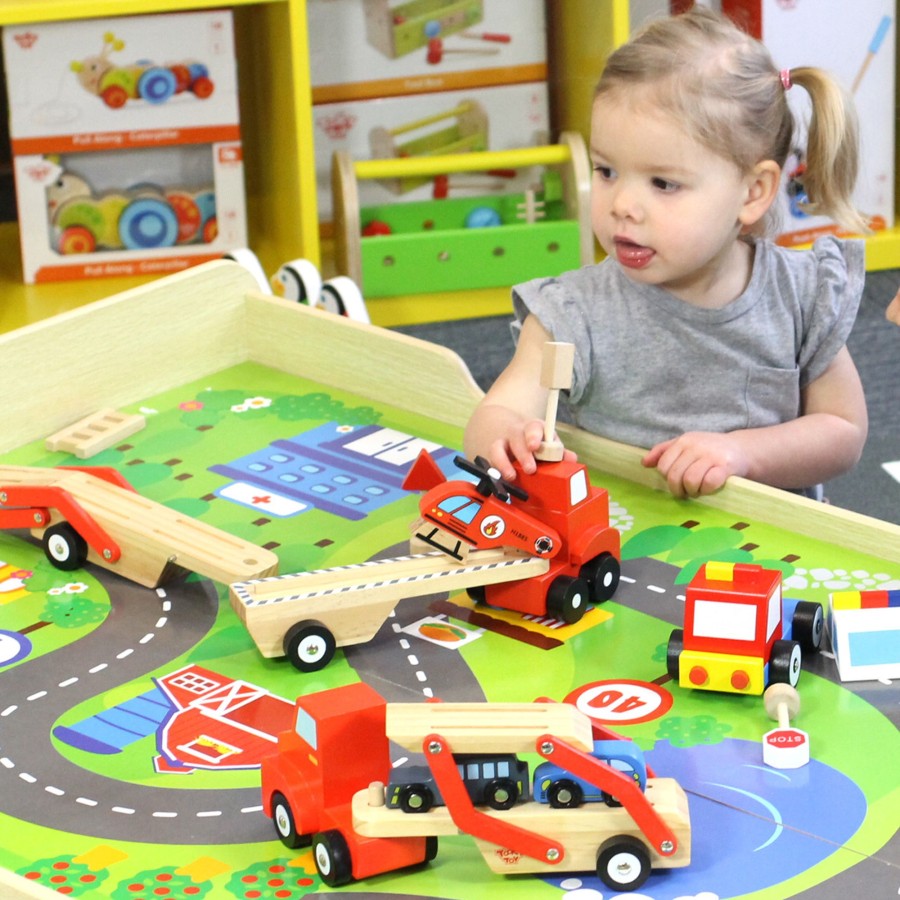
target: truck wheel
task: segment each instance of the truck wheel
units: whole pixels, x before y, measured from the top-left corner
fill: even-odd
[[[486,589],[484,585],[480,585],[467,588],[466,592],[470,599],[476,604],[482,604],[486,603]]]
[[[312,843],[312,850],[315,864],[319,875],[323,882],[330,887],[336,887],[349,883],[352,879],[352,864],[350,852],[346,841],[341,833],[337,830],[329,830],[315,834]]]
[[[796,607],[792,619],[792,638],[799,642],[803,650],[812,653],[816,653],[820,650],[824,628],[824,616],[821,604],[813,601],[799,601]]]
[[[607,839],[599,848],[597,859],[597,875],[609,889],[616,891],[633,891],[639,888],[647,879],[651,871],[650,858],[645,846],[636,838],[626,835]]]
[[[326,627],[318,622],[309,620],[296,623],[287,632],[283,641],[284,654],[297,669],[303,672],[312,672],[320,670],[326,666],[334,656],[336,645],[333,635]]]
[[[573,624],[579,621],[584,614],[590,595],[589,585],[582,578],[563,575],[559,575],[551,583],[547,593],[546,606],[547,614],[559,619],[568,624]]]
[[[613,596],[618,586],[620,578],[620,564],[613,554],[605,552],[598,555],[584,565],[580,571],[580,577],[588,583],[592,602],[596,604],[604,602]]]
[[[57,568],[64,571],[70,571],[82,568],[87,558],[87,544],[83,537],[68,523],[63,522],[46,529],[43,536],[43,545],[46,556],[50,563]]]
[[[400,791],[397,798],[400,809],[406,813],[424,813],[429,811],[434,804],[434,794],[426,785],[415,783],[404,786]]]
[[[802,665],[802,651],[799,643],[795,641],[779,640],[774,642],[768,667],[768,685],[779,683],[788,684],[795,688],[800,676]]]
[[[668,675],[674,680],[678,681],[680,677],[680,657],[684,648],[684,633],[683,629],[675,629],[671,632],[667,648],[667,657],[666,662]]]
[[[513,807],[518,800],[519,792],[515,783],[511,779],[501,778],[493,781],[485,787],[485,800],[488,806],[496,810],[507,810]]]
[[[583,803],[583,790],[576,782],[570,779],[559,779],[551,784],[547,791],[548,804],[553,808],[560,809],[576,808]]]
[[[272,817],[275,830],[283,844],[292,850],[310,844],[310,836],[301,834],[297,831],[293,814],[289,804],[282,793],[274,793],[272,800]]]

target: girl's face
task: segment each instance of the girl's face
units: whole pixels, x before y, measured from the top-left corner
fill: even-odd
[[[746,246],[736,241],[747,218],[746,209],[752,182],[731,161],[717,155],[685,133],[674,118],[649,101],[647,90],[640,89],[625,96],[611,95],[597,97],[593,107],[590,154],[593,170],[591,213],[593,231],[603,249],[636,282],[661,286],[692,305],[723,306],[742,292],[749,277],[750,261]]]

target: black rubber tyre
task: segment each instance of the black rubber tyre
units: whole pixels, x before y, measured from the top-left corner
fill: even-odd
[[[598,555],[587,563],[581,568],[580,577],[589,584],[591,601],[596,604],[603,603],[614,595],[620,580],[620,562],[610,553],[606,552]]]
[[[548,589],[546,605],[547,614],[561,620],[567,624],[575,624],[582,618],[587,607],[590,595],[590,589],[586,581],[581,578],[564,575],[559,575],[553,581]]]
[[[276,833],[284,845],[291,849],[296,849],[310,844],[311,836],[298,833],[296,828],[294,816],[290,805],[282,793],[276,792],[272,799],[272,818]]]
[[[519,789],[512,780],[505,778],[497,778],[485,787],[485,802],[494,810],[507,810],[513,807],[519,798]]]
[[[633,836],[621,835],[607,840],[600,846],[597,858],[597,875],[604,884],[613,891],[636,891],[647,879],[651,871],[650,856],[644,844]]]
[[[802,652],[800,644],[796,641],[779,640],[774,642],[768,668],[768,685],[779,683],[788,684],[795,688],[798,683],[802,667]]]
[[[792,620],[792,633],[793,639],[799,642],[804,652],[817,653],[820,649],[824,631],[824,613],[820,603],[812,601],[799,601],[795,609]]]
[[[349,883],[352,879],[352,863],[350,851],[346,841],[342,834],[337,830],[330,830],[315,834],[312,843],[312,852],[317,871],[323,882],[330,887],[337,887]]]
[[[434,804],[434,794],[428,786],[418,783],[414,783],[403,786],[398,795],[398,806],[403,812],[412,814],[428,812]]]
[[[283,640],[284,654],[297,669],[303,672],[313,672],[323,669],[333,658],[336,648],[335,640],[330,630],[320,623],[312,620],[295,623],[288,631]]]
[[[42,541],[45,554],[50,563],[58,569],[65,571],[70,571],[82,568],[87,558],[88,546],[84,538],[67,522],[62,522],[45,529]]]
[[[569,809],[579,807],[583,802],[583,791],[580,785],[570,779],[562,778],[552,783],[547,791],[547,797],[550,807],[558,809]]]
[[[680,677],[680,657],[684,648],[684,633],[683,629],[676,629],[671,632],[667,648],[667,654],[666,663],[668,675],[674,680],[678,681]]]

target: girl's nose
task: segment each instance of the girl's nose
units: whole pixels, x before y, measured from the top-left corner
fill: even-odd
[[[639,200],[633,188],[620,182],[615,186],[612,207],[612,212],[615,217],[619,219],[629,219],[635,221],[641,220],[641,210]]]

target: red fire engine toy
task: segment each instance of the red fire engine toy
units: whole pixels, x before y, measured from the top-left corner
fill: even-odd
[[[818,652],[821,643],[824,620],[822,606],[816,602],[791,600],[782,598],[782,573],[754,564],[708,562],[697,571],[686,592],[684,629],[675,629],[670,636],[667,657],[668,672],[683,687],[747,694],[762,694],[766,686],[776,682],[795,686],[800,676],[803,651]]]

